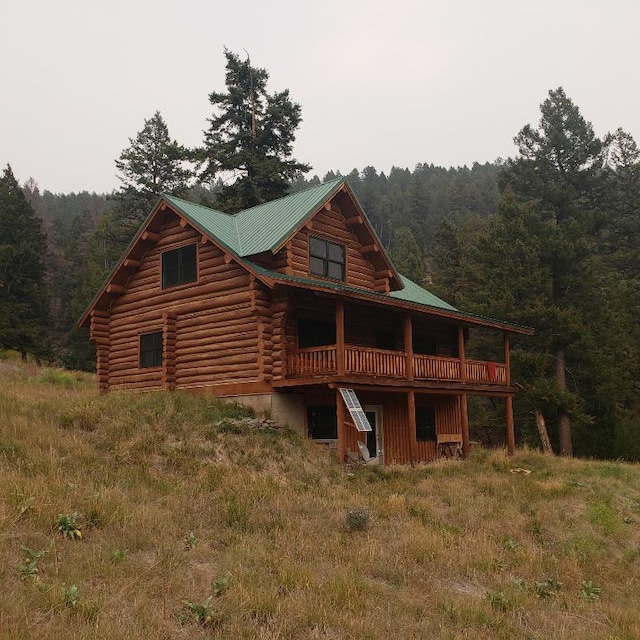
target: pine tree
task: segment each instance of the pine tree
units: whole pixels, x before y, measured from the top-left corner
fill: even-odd
[[[201,179],[210,182],[221,175],[234,181],[224,185],[217,196],[216,205],[219,210],[233,212],[284,196],[288,191],[288,184],[310,169],[309,165],[300,163],[292,157],[295,132],[301,121],[301,107],[290,99],[288,90],[269,94],[267,90],[268,72],[264,69],[251,66],[250,59],[243,61],[235,54],[225,48],[226,66],[226,93],[211,92],[209,100],[214,110],[204,137],[204,148],[199,151],[203,167]]]
[[[549,96],[541,106],[541,118],[537,130],[526,124],[515,139],[521,156],[508,164],[501,181],[502,193],[513,193],[518,201],[526,204],[545,227],[544,232],[547,237],[544,248],[549,274],[549,295],[545,303],[547,309],[546,314],[553,318],[554,342],[549,345],[555,360],[555,380],[560,393],[567,395],[567,353],[575,346],[577,337],[584,329],[577,320],[590,283],[585,275],[589,268],[591,226],[598,203],[604,159],[602,141],[595,136],[592,125],[583,118],[578,108],[566,95],[562,87],[549,92]],[[557,410],[561,454],[573,455],[570,408],[560,405]]]
[[[6,167],[0,181],[0,258],[0,347],[20,351],[24,359],[29,352],[39,361],[51,354],[47,330],[49,323],[49,302],[45,284],[46,254],[47,250],[46,237],[42,230],[41,220],[37,217],[14,176],[10,166]]]
[[[130,146],[123,150],[119,158],[115,162],[119,178],[122,184],[120,190],[112,197],[117,202],[113,215],[113,228],[119,237],[116,241],[120,249],[124,248],[162,193],[179,196],[185,195],[194,172],[186,166],[189,154],[186,149],[170,138],[168,127],[160,112],[156,111],[151,118],[145,119],[143,128],[135,137],[129,139]]]
[[[395,231],[393,247],[392,248],[392,258],[395,266],[402,275],[419,284],[424,282],[425,276],[425,268],[423,256],[419,246],[412,231],[409,227],[401,227]]]

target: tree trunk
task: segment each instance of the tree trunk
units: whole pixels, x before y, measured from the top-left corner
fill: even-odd
[[[534,413],[541,441],[544,454],[553,454],[553,450],[550,442],[543,414],[536,409]]]
[[[561,408],[558,412],[560,455],[569,457],[573,456],[571,432],[571,419],[568,413]],[[559,389],[566,390],[565,359],[565,350],[561,348],[556,351],[556,378]]]

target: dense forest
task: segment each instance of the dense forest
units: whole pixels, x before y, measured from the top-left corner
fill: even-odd
[[[640,153],[632,137],[621,129],[600,138],[562,88],[550,91],[542,105],[539,123],[515,131],[516,157],[468,167],[446,168],[424,163],[411,169],[394,167],[386,174],[371,166],[354,170],[345,176],[400,271],[463,310],[533,326],[536,335],[515,341],[512,357],[513,378],[520,389],[516,403],[519,438],[537,442],[536,420],[545,420],[559,454],[640,459],[640,172]],[[73,326],[162,192],[174,194],[230,212],[332,179],[337,173],[304,178],[310,167],[292,158],[293,135],[301,120],[300,107],[284,92],[269,94],[266,88],[268,74],[227,51],[227,93],[214,92],[208,97],[214,111],[200,149],[186,149],[171,137],[161,114],[156,111],[115,162],[122,187],[112,194],[57,194],[41,192],[33,178],[20,185],[8,167],[0,181],[0,222],[6,234],[0,243],[0,346],[71,368],[92,369],[94,355],[85,335]],[[476,403],[471,420],[490,441],[501,418],[489,403]],[[500,346],[481,333],[472,335],[469,350],[478,357],[500,358]]]

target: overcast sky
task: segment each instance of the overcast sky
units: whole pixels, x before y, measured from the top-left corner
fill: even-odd
[[[413,168],[417,162],[456,166],[514,156],[513,137],[524,124],[538,122],[540,105],[550,89],[562,86],[600,136],[621,126],[640,142],[640,3],[635,0],[448,0],[320,0],[249,0],[222,3],[215,0],[26,0],[19,2],[2,1],[0,15],[0,168],[10,163],[19,182],[34,177],[41,189],[55,192],[88,191],[107,192],[119,187],[113,162],[157,109],[163,114],[173,138],[186,145],[199,145],[211,109],[207,97],[211,91],[224,91],[224,45],[238,54],[248,50],[253,65],[268,69],[270,92],[289,88],[292,99],[301,105],[303,120],[297,135],[294,157],[313,166],[312,174],[323,176],[330,168],[344,173],[370,165],[387,173],[392,165]]]

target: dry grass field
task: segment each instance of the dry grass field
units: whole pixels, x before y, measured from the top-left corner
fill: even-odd
[[[180,393],[97,395],[93,376],[0,361],[0,632],[2,640],[79,638],[122,639],[426,639],[640,639],[640,467],[631,464],[557,459],[526,450],[510,460],[503,453],[476,449],[468,462],[444,461],[413,469],[362,467],[346,471],[326,452],[292,432],[263,421],[246,419],[242,408]]]

